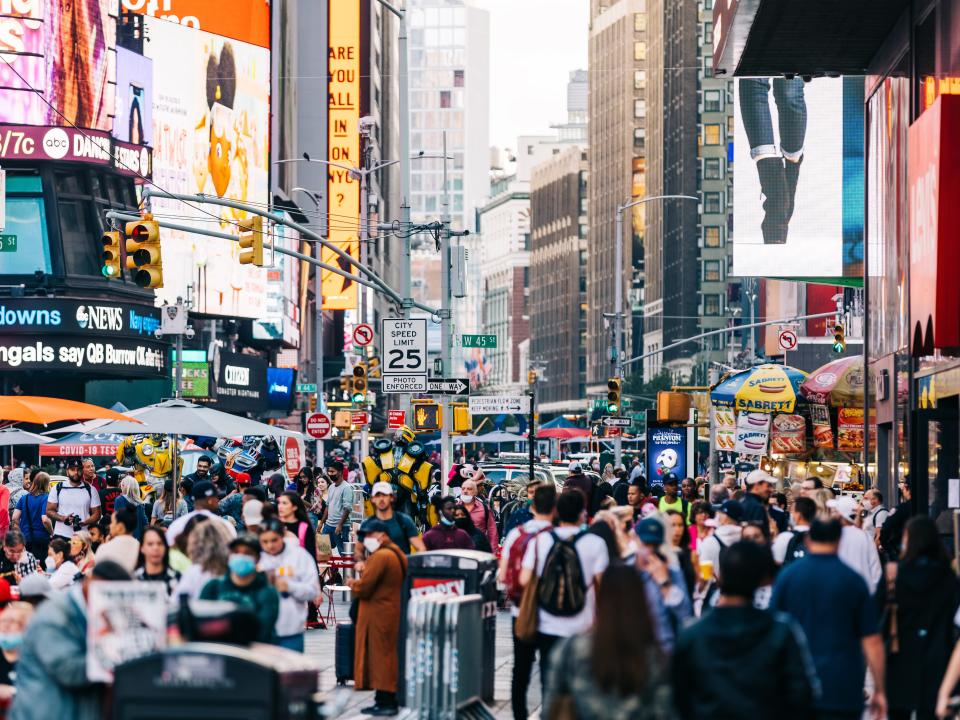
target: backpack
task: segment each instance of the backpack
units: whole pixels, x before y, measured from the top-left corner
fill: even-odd
[[[571,617],[582,611],[586,604],[587,589],[579,556],[574,544],[582,536],[582,532],[566,540],[561,539],[551,529],[550,534],[553,539],[553,544],[546,558],[537,589],[538,605],[547,613],[560,617]]]
[[[506,595],[518,608],[523,594],[523,587],[519,581],[522,568],[522,561],[528,544],[541,533],[543,529],[533,532],[525,532],[521,526],[518,531],[519,535],[511,545],[507,560],[504,582],[506,586]]]
[[[717,569],[722,564],[722,560],[729,546],[722,541],[717,533],[713,533],[715,534],[709,536],[714,538],[720,548],[717,563]]]
[[[789,541],[785,553],[783,565],[786,566],[796,560],[803,558],[806,554],[805,537],[807,532],[797,532],[795,531]]]

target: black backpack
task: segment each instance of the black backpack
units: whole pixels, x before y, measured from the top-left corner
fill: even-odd
[[[723,558],[729,546],[722,541],[717,533],[715,533],[711,536],[715,539],[720,548],[717,563],[717,569],[721,566]],[[716,573],[716,567],[715,570]]]
[[[805,537],[807,532],[799,532],[795,531],[788,542],[785,554],[783,565],[786,566],[796,560],[803,558],[806,554]]]
[[[576,541],[581,537],[582,533],[563,541],[551,529],[550,534],[553,539],[553,544],[546,558],[537,589],[539,607],[548,613],[560,617],[571,617],[582,611],[586,604],[587,589],[579,556],[575,547]]]

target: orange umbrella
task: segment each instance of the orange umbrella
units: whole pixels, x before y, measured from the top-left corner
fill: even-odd
[[[41,424],[71,420],[105,419],[139,421],[121,413],[90,404],[65,399],[35,396],[0,396],[0,422],[23,422]]]

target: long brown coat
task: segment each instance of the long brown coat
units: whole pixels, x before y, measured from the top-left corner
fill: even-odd
[[[403,581],[407,566],[407,558],[394,543],[386,542],[368,558],[361,578],[352,584],[353,596],[359,599],[358,617],[356,631],[354,677],[355,689],[372,689],[390,692],[397,692],[399,667],[398,656],[398,642],[401,613],[401,594]]]

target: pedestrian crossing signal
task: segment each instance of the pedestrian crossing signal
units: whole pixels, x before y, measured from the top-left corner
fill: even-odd
[[[621,405],[622,380],[619,378],[609,378],[607,385],[608,389],[607,398],[607,413],[614,415],[619,413]]]
[[[416,432],[429,432],[441,429],[442,425],[442,417],[440,405],[434,402],[413,402],[413,430]]]
[[[836,324],[834,328],[834,341],[832,347],[834,353],[841,354],[846,350],[844,327],[840,324]]]

